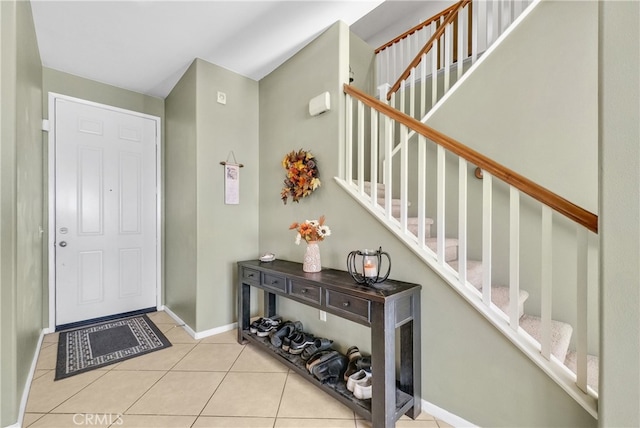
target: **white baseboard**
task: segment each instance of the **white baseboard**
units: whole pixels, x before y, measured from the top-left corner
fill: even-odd
[[[452,426],[458,428],[466,427],[473,428],[477,428],[476,425],[433,404],[422,399],[422,410],[438,419],[443,421]]]
[[[232,330],[237,328],[237,323],[233,323],[200,332],[196,332],[189,326],[178,316],[174,313],[168,308],[168,307],[164,306],[158,310],[163,310],[181,326],[190,336],[196,340],[199,340],[211,336]]]

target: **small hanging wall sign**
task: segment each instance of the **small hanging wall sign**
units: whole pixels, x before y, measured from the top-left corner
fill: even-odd
[[[239,204],[239,180],[240,170],[244,165],[238,163],[232,150],[225,161],[219,163],[224,166],[225,199],[225,204],[234,205]],[[233,162],[229,162],[229,158],[233,158]]]

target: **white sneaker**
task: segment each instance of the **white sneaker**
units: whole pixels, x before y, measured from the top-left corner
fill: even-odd
[[[371,399],[372,395],[371,374],[367,373],[368,375],[363,379],[356,381],[354,387],[353,393],[355,397],[362,400],[365,399]]]
[[[371,377],[370,373],[364,370],[360,370],[350,375],[347,381],[347,388],[349,391],[354,392],[355,387],[357,383],[366,380],[366,379]]]

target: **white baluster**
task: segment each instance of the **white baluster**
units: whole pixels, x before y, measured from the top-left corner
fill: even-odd
[[[408,198],[408,177],[409,173],[408,162],[408,137],[409,131],[407,126],[401,124],[399,129],[401,141],[400,158],[401,163],[400,170],[401,177],[400,188],[400,216],[401,230],[403,234],[407,233]]]
[[[482,248],[483,286],[482,284],[483,303],[489,307],[491,303],[492,259],[492,176],[488,172],[483,171],[483,221]]]
[[[552,221],[552,209],[546,205],[542,205],[542,238],[541,246],[542,250],[541,259],[541,326],[542,330],[541,341],[541,353],[546,359],[550,359],[551,351],[552,290],[553,290],[552,271],[553,256],[552,233],[553,226]]]
[[[503,1],[501,11],[501,22],[500,33],[501,35],[513,21],[512,10],[512,1]]]
[[[459,159],[459,179],[458,190],[459,194],[458,209],[458,266],[459,280],[462,286],[466,286],[467,282],[467,186],[468,180],[467,165],[467,161],[461,157]]]
[[[439,41],[435,40],[433,45],[431,49],[432,73],[432,100],[430,108],[431,108],[436,104],[437,100],[438,90],[437,65],[438,62],[437,55]]]
[[[418,138],[418,237],[418,244],[420,248],[424,248],[425,244],[426,228],[425,229],[426,207],[426,143],[427,145],[426,137],[419,135]]]
[[[471,7],[472,13],[471,20],[472,18],[472,47],[471,58],[472,64],[476,62],[477,56],[479,45],[478,47],[479,35],[479,7],[481,6],[478,4],[483,2],[474,2]]]
[[[446,154],[445,149],[439,145],[437,147],[437,207],[437,257],[439,265],[444,265],[445,261],[445,236],[446,232],[445,225],[445,195],[446,189],[445,174]]]
[[[471,19],[471,64],[475,63],[478,56],[478,50],[479,28],[480,26],[478,18],[478,11],[479,5],[477,4],[483,2],[473,2],[473,5],[471,5],[471,16],[468,18]]]
[[[397,56],[398,48],[398,44],[397,43],[388,49],[392,49],[389,53],[389,61],[390,67],[389,74],[390,72],[389,79],[389,83],[393,82],[397,79],[400,72],[398,70],[398,60]]]
[[[493,0],[492,5],[492,19],[491,34],[489,46],[494,43],[497,39],[500,33],[500,0]]]
[[[402,80],[401,83],[399,91],[400,95],[400,104],[397,108],[399,110],[404,113],[406,110],[406,94],[405,90],[406,80]]]
[[[372,108],[370,109],[371,115],[371,121],[370,156],[370,187],[371,203],[372,207],[376,207],[377,203],[378,187],[378,155],[379,151],[378,140],[378,112]]]
[[[420,93],[420,115],[419,119],[421,119],[425,116],[426,112],[426,75],[427,65],[426,63],[427,59],[427,55],[423,53],[420,68],[421,72],[420,87],[421,88]]]
[[[444,88],[443,95],[448,92],[450,84],[450,79],[452,59],[453,43],[453,37],[452,33],[453,25],[449,24],[445,27],[444,36],[444,41],[443,45],[444,51],[444,61],[443,68],[444,76]]]
[[[465,37],[467,21],[465,18],[467,15],[467,10],[465,9],[460,11],[457,17],[458,27],[458,34],[457,41],[458,39],[457,54],[457,76],[456,81],[459,80],[462,75],[463,71],[463,66],[466,42],[465,41]],[[468,4],[465,8],[469,8]]]
[[[346,147],[344,165],[340,166],[340,170],[344,172],[344,180],[350,183],[353,179],[352,172],[352,161],[353,139],[353,99],[350,95],[346,95],[346,108],[345,141]]]
[[[406,53],[405,40],[407,39],[402,39],[404,40],[399,41],[397,45],[398,47],[397,51],[398,57],[398,74],[402,73],[406,67]]]
[[[577,293],[576,297],[577,311],[576,333],[577,385],[582,391],[587,392],[587,375],[588,327],[587,321],[588,303],[588,230],[580,226],[577,226]]]
[[[519,293],[519,280],[520,230],[520,194],[517,188],[510,186],[510,237],[509,260],[510,294],[509,315],[511,328],[517,331],[519,325],[519,311],[518,307]]]
[[[389,47],[381,52],[377,55],[380,59],[381,66],[378,68],[379,72],[379,76],[378,83],[379,86],[389,83]],[[380,100],[382,101],[383,99],[381,96]]]
[[[392,189],[393,165],[392,152],[393,148],[392,145],[393,133],[393,121],[387,116],[385,116],[385,135],[384,139],[385,149],[385,163],[386,167],[384,172],[385,176],[384,180],[385,188],[385,212],[387,220],[392,218]]]
[[[410,104],[409,109],[409,114],[410,116],[415,118],[415,88],[416,84],[415,82],[416,68],[412,68],[410,76],[409,101]]]
[[[364,103],[358,100],[357,121],[357,131],[358,135],[357,142],[357,174],[358,180],[359,192],[361,196],[364,194],[364,139],[365,135],[364,128]]]

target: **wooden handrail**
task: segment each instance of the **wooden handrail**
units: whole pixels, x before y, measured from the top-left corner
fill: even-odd
[[[391,100],[391,95],[399,89],[402,82],[404,80],[410,75],[412,69],[416,67],[422,61],[422,55],[428,52],[432,47],[435,41],[441,37],[447,27],[457,16],[458,12],[468,4],[472,0],[462,0],[455,4],[453,9],[449,12],[443,24],[439,26],[432,36],[425,45],[418,53],[398,79],[390,89],[387,95],[387,99]]]
[[[428,138],[432,141],[486,171],[497,178],[514,187],[591,231],[598,234],[598,216],[576,205],[560,196],[507,168],[474,150],[426,125],[418,120],[395,109],[352,86],[344,84],[344,92],[356,98],[368,106],[405,125],[416,132]]]
[[[375,49],[374,53],[377,54],[387,48],[392,46],[397,43],[403,39],[429,25],[433,22],[439,19],[457,7],[457,2],[438,13],[424,21],[398,36],[392,40]]]

